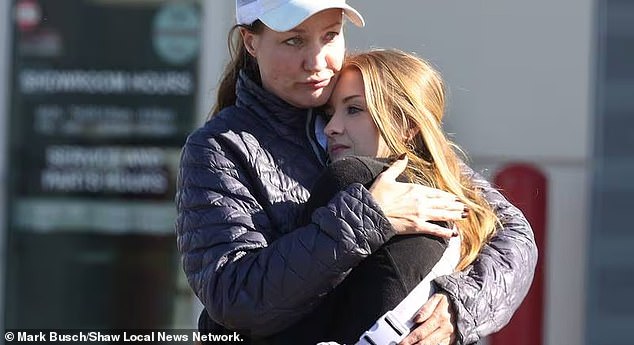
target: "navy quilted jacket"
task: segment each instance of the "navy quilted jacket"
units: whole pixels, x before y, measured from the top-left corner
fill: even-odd
[[[265,336],[278,332],[313,309],[323,295],[329,292],[362,260],[393,236],[385,218],[367,190],[359,184],[352,185],[335,196],[327,205],[316,210],[309,226],[295,227],[296,220],[323,165],[310,134],[313,130],[310,111],[294,108],[266,91],[242,74],[238,82],[236,105],[225,109],[189,136],[182,152],[176,198],[178,213],[176,228],[183,267],[190,285],[214,321],[230,329],[248,330],[253,336]],[[459,316],[458,326],[460,342],[471,343],[505,325],[524,297],[531,283],[537,255],[532,232],[524,216],[477,175],[473,177],[485,187],[487,198],[495,207],[504,226],[471,267],[454,275],[439,278],[436,283],[451,296]]]

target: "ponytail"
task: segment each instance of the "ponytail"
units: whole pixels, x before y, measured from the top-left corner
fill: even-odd
[[[257,34],[262,31],[263,25],[258,19],[252,25],[237,25],[233,26],[228,35],[228,46],[230,57],[230,61],[225,68],[218,87],[216,102],[209,115],[209,119],[225,108],[234,105],[236,101],[236,86],[240,71],[244,70],[251,78],[259,83],[260,79],[259,71],[256,60],[247,52],[238,29],[243,28]]]

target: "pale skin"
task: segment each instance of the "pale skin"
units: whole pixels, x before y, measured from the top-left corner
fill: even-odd
[[[262,33],[257,34],[244,29],[240,30],[245,48],[257,60],[263,87],[283,99],[288,103],[299,108],[312,108],[324,105],[330,97],[335,86],[336,77],[341,68],[345,53],[345,43],[342,30],[343,22],[342,10],[330,9],[313,15],[296,27],[286,32],[277,32],[265,27]],[[449,210],[455,207],[455,196],[448,197],[445,192],[415,184],[397,182],[396,177],[400,175],[406,166],[406,161],[402,160],[397,162],[378,177],[370,189],[374,198],[392,224],[398,234],[417,233],[425,233],[449,238],[453,231],[430,223],[429,220],[459,220],[461,212],[455,212],[457,217],[433,217],[429,209],[442,209]],[[415,337],[425,340],[420,344],[426,344],[428,339],[442,339],[432,345],[453,343],[453,318],[445,315],[452,315],[453,311],[448,303],[432,303],[443,297],[436,297],[427,302],[419,312],[421,324],[401,344],[411,344],[418,343]],[[435,200],[436,206],[431,208],[424,203],[430,200]],[[445,206],[437,206],[444,202]]]

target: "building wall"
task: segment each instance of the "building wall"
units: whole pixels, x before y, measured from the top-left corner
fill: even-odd
[[[407,51],[415,51],[435,64],[447,79],[451,93],[450,115],[449,122],[452,131],[456,132],[458,141],[469,149],[471,155],[562,161],[583,160],[588,156],[588,92],[591,52],[592,0],[562,0],[555,2],[540,0],[531,2],[484,0],[466,2],[462,1],[432,0],[427,1],[403,0],[396,6],[386,6],[381,2],[371,3],[357,1],[368,23],[365,29],[348,28],[348,44],[349,48],[397,47]],[[563,138],[561,133],[574,133]],[[538,133],[540,140],[535,140]]]
[[[202,124],[215,102],[216,88],[223,71],[224,67],[229,60],[228,56],[227,35],[230,29],[235,23],[235,9],[234,1],[202,1],[204,22],[202,30],[202,46],[200,62],[200,68],[201,74],[199,84],[200,95],[199,106],[201,110],[199,114],[199,123]]]

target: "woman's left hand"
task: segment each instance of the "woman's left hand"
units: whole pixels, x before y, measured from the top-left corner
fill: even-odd
[[[400,345],[420,344],[427,345],[450,345],[454,344],[456,338],[455,333],[455,318],[454,311],[446,294],[440,293],[436,293],[423,305],[414,318],[414,320],[418,325],[406,338],[401,341]]]

